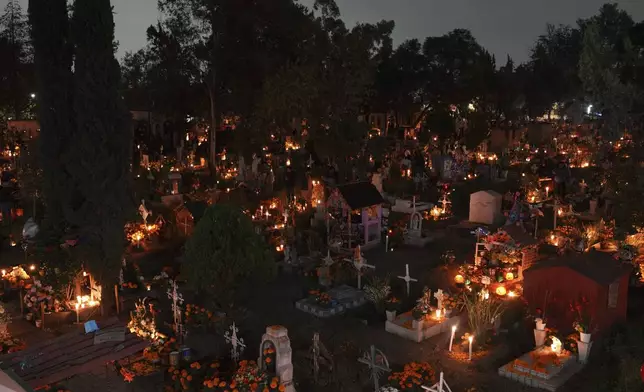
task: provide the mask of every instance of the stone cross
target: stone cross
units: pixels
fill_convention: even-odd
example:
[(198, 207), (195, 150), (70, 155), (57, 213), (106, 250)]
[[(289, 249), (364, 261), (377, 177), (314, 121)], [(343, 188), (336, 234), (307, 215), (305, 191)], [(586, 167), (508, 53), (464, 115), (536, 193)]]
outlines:
[(357, 277), (358, 281), (357, 283), (358, 289), (361, 289), (361, 281), (362, 271), (364, 268), (368, 268), (375, 269), (375, 266), (367, 264), (365, 259), (360, 251), (360, 246), (356, 247), (356, 252), (353, 259), (344, 259), (351, 263), (357, 271)]
[(399, 276), (397, 277), (405, 281), (406, 285), (406, 289), (407, 295), (408, 297), (410, 294), (410, 282), (417, 282), (418, 280), (411, 277), (409, 273), (409, 266), (410, 265), (406, 264), (406, 272), (405, 276)]
[(444, 294), (442, 290), (443, 289), (438, 289), (434, 294), (434, 296), (437, 300), (438, 306), (436, 307), (440, 310), (444, 309), (443, 308), (443, 304)]
[(183, 332), (182, 319), (182, 311), (181, 306), (184, 301), (182, 294), (178, 292), (178, 286), (175, 280), (170, 280), (170, 288), (168, 288), (167, 293), (168, 298), (172, 300), (172, 309), (174, 321), (174, 326), (175, 332), (179, 335)]
[(227, 343), (231, 344), (231, 359), (236, 363), (237, 363), (246, 346), (243, 339), (238, 338), (237, 334), (239, 331), (234, 322), (233, 322), (228, 331), (225, 332), (224, 337)]
[(284, 219), (284, 224), (286, 225), (288, 224), (289, 210), (286, 208), (285, 208), (282, 215), (283, 215)]
[(367, 365), (370, 371), (370, 376), (373, 381), (374, 385), (374, 390), (377, 392), (380, 390), (379, 385), (379, 378), (383, 372), (391, 372), (388, 361), (385, 355), (379, 350), (375, 348), (375, 346), (371, 345), (370, 352), (364, 354), (363, 357), (358, 359), (358, 362)]

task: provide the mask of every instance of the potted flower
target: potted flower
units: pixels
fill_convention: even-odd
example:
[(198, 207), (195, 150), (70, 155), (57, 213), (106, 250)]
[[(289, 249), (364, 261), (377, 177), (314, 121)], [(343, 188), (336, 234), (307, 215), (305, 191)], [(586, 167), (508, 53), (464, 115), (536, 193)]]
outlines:
[(540, 331), (542, 331), (546, 329), (546, 319), (538, 317), (538, 318), (535, 319), (536, 325), (536, 329)]
[(399, 309), (401, 302), (400, 300), (395, 297), (389, 297), (385, 302), (386, 314), (388, 322), (389, 321), (394, 321), (396, 317), (397, 312)]

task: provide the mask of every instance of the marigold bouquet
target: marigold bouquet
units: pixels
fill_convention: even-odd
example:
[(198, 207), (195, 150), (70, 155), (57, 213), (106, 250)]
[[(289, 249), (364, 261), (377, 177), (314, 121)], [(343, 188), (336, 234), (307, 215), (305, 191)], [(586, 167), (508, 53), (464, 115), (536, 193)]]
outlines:
[(426, 362), (412, 362), (405, 365), (402, 371), (392, 373), (388, 378), (390, 386), (397, 388), (402, 391), (423, 391), (422, 386), (433, 384), (434, 382), (435, 373), (432, 367)]

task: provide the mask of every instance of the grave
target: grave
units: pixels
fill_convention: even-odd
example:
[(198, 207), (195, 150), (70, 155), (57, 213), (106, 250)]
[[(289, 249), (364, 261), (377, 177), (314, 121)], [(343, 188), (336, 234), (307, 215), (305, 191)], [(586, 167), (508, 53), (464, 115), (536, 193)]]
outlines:
[(264, 353), (266, 348), (271, 348), (275, 350), (275, 375), (285, 387), (285, 392), (295, 392), (293, 381), (292, 349), (288, 335), (288, 330), (282, 326), (275, 325), (266, 328), (266, 332), (262, 337), (258, 362), (262, 371), (267, 371)]
[(385, 330), (388, 332), (418, 343), (444, 332), (451, 331), (452, 326), (459, 324), (461, 320), (458, 315), (442, 316), (439, 320), (434, 316), (428, 316), (421, 323), (414, 320), (410, 311), (397, 316), (394, 320), (385, 322)]
[(298, 301), (295, 303), (296, 308), (305, 312), (312, 314), (317, 317), (325, 318), (341, 314), (350, 309), (356, 308), (365, 304), (367, 301), (366, 297), (363, 291), (357, 289), (346, 285), (342, 285), (329, 290), (328, 293), (332, 301), (329, 307), (320, 306), (313, 298), (305, 298)]
[(434, 205), (431, 203), (415, 201), (415, 196), (412, 200), (400, 199), (395, 199), (394, 203), (391, 209), (392, 211), (402, 213), (411, 214), (417, 212), (428, 211)]
[(582, 369), (584, 365), (578, 362), (576, 357), (567, 351), (558, 349), (554, 350), (554, 344), (550, 347), (542, 346), (505, 365), (498, 369), (498, 374), (519, 382), (525, 385), (553, 392), (563, 385), (575, 374)]
[(494, 191), (489, 190), (485, 191), (480, 191), (470, 195), (470, 200), (469, 221), (472, 222), (492, 225), (502, 217), (501, 211), (502, 205), (502, 196)]
[(423, 236), (422, 229), (422, 215), (418, 212), (414, 211), (410, 218), (410, 223), (407, 236), (405, 238), (405, 244), (417, 247), (423, 247), (433, 240), (429, 237)]

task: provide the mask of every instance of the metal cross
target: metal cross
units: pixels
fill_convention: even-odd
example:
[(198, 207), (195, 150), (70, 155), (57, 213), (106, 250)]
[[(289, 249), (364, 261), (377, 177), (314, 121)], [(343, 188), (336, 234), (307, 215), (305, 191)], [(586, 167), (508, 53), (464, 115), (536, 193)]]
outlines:
[(361, 281), (362, 271), (364, 268), (368, 268), (375, 269), (375, 266), (373, 265), (366, 264), (366, 260), (360, 251), (360, 246), (357, 246), (355, 254), (353, 259), (344, 259), (351, 263), (357, 271), (358, 289), (361, 289)]
[(373, 345), (371, 345), (370, 352), (364, 353), (363, 357), (358, 359), (358, 362), (367, 365), (370, 371), (370, 376), (374, 383), (374, 390), (377, 392), (379, 391), (379, 379), (383, 372), (391, 372), (388, 361), (385, 355)]
[(331, 256), (330, 255), (330, 250), (327, 251), (327, 256), (321, 260), (323, 261), (325, 266), (329, 267), (333, 265), (335, 262)]
[(238, 338), (237, 334), (239, 331), (234, 322), (233, 322), (228, 331), (225, 332), (224, 337), (227, 343), (231, 344), (231, 357), (235, 363), (237, 363), (241, 354), (246, 347), (243, 339)]
[(174, 326), (175, 332), (179, 335), (183, 332), (182, 323), (182, 311), (181, 306), (184, 301), (182, 294), (178, 292), (178, 286), (175, 280), (170, 280), (170, 288), (168, 288), (167, 293), (168, 298), (172, 300), (172, 309), (174, 321)]
[(406, 289), (407, 295), (408, 297), (410, 294), (410, 282), (416, 282), (419, 280), (412, 278), (411, 277), (409, 271), (409, 266), (410, 265), (406, 264), (406, 272), (405, 276), (399, 276), (397, 277), (405, 281), (406, 285)]

